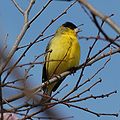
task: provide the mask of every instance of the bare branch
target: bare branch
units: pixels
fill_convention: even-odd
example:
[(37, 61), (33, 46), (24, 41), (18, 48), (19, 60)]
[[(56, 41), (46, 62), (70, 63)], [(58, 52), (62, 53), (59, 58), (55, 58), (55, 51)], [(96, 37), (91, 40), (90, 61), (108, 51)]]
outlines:
[(80, 109), (89, 113), (91, 113), (97, 116), (97, 117), (109, 115), (110, 116), (114, 116), (118, 117), (118, 113), (109, 113), (111, 114), (107, 113), (98, 113), (91, 110), (87, 108), (85, 108), (75, 105), (67, 103), (64, 104), (70, 107), (73, 107), (79, 109)]
[(92, 99), (98, 99), (102, 98), (100, 99), (107, 97), (108, 97), (118, 92), (116, 91), (114, 91), (112, 92), (100, 95), (95, 95), (97, 96), (93, 95), (92, 95), (78, 99), (74, 100), (69, 100), (70, 104), (72, 101), (73, 103), (82, 101)]
[(15, 0), (11, 0), (16, 7), (19, 11), (21, 13), (23, 14), (21, 15), (24, 15), (24, 11), (22, 9)]
[[(35, 0), (31, 0), (29, 5), (25, 12), (24, 13), (24, 24), (21, 31), (16, 40), (13, 46), (6, 59), (6, 60), (5, 64), (1, 65), (0, 68), (0, 75), (1, 75), (4, 69), (9, 62), (16, 51), (18, 46), (26, 32), (29, 27), (28, 18), (29, 13), (32, 7), (35, 2)], [(6, 76), (3, 81), (4, 83), (7, 77), (8, 76)]]
[(90, 10), (92, 14), (93, 13), (96, 17), (97, 16), (107, 23), (119, 34), (120, 34), (120, 27), (117, 27), (119, 26), (108, 17), (109, 16), (104, 15), (97, 10), (90, 4), (85, 0), (77, 0), (78, 2), (82, 4)]
[[(63, 77), (65, 77), (71, 74), (73, 72), (69, 71), (67, 71), (63, 73), (58, 76), (55, 77), (49, 80), (49, 82), (46, 82), (39, 86), (31, 90), (36, 92), (33, 93), (35, 94), (41, 91), (42, 89), (42, 87), (55, 82), (62, 78)], [(88, 66), (102, 59), (111, 55), (115, 55), (113, 54), (120, 52), (120, 49), (115, 49), (117, 50), (114, 50), (105, 54), (104, 53), (101, 57), (101, 55), (99, 56), (95, 59), (90, 59), (90, 61), (85, 65)], [(5, 99), (9, 102), (11, 102), (19, 99), (25, 96), (25, 94), (23, 93), (13, 96), (10, 97), (12, 98)], [(77, 67), (76, 70), (77, 70), (81, 69), (84, 63), (83, 64)], [(5, 104), (4, 100), (3, 103), (4, 104)]]
[(43, 6), (43, 8), (30, 20), (29, 22), (30, 26), (40, 15), (48, 6), (53, 0), (49, 0), (46, 4), (47, 5)]

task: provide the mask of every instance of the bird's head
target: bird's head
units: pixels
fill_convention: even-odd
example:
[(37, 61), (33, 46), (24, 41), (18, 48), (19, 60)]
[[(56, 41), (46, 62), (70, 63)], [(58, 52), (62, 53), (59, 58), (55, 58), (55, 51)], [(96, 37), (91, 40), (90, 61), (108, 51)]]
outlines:
[(58, 28), (57, 33), (59, 34), (63, 33), (61, 34), (67, 34), (72, 33), (76, 35), (79, 31), (79, 28), (78, 30), (77, 26), (70, 22), (67, 22), (63, 24)]

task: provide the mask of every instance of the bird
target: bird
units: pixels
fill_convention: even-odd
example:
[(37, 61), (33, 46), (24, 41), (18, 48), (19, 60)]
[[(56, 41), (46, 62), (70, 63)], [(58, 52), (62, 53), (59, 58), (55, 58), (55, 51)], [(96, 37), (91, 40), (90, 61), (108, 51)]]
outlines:
[[(57, 30), (53, 37), (49, 42), (46, 48), (45, 55), (45, 61), (43, 66), (42, 77), (42, 83), (49, 81), (49, 80), (57, 75), (59, 75), (64, 72), (73, 68), (79, 65), (80, 57), (80, 47), (78, 39), (78, 32), (79, 30), (76, 25), (75, 25), (71, 22), (66, 22), (60, 26)], [(55, 92), (65, 78), (64, 76), (63, 78), (58, 80), (57, 82), (50, 84), (46, 85), (48, 86), (43, 87), (44, 94), (50, 96), (52, 95), (52, 92)]]

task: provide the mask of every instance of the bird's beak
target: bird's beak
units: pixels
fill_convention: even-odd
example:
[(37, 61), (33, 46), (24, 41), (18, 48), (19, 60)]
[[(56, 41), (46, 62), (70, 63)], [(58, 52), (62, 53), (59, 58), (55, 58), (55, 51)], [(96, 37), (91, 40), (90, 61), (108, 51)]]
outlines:
[(79, 28), (75, 28), (74, 31), (77, 33), (81, 31)]

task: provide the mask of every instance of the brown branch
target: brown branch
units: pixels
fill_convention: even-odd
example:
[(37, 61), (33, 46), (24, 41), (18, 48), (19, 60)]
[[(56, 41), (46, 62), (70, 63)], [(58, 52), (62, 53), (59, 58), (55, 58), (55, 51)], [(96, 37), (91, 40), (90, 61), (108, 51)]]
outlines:
[(79, 102), (91, 99), (98, 99), (102, 98), (100, 99), (107, 97), (108, 97), (118, 92), (116, 91), (114, 91), (112, 92), (100, 95), (95, 95), (97, 96), (93, 95), (92, 95), (78, 99), (74, 100), (69, 100), (68, 102), (72, 103), (71, 102), (73, 103), (78, 102)]
[(87, 108), (85, 108), (75, 105), (68, 103), (62, 103), (70, 107), (74, 107), (75, 108), (80, 109), (89, 113), (91, 113), (97, 116), (98, 117), (103, 116), (107, 116), (105, 115), (110, 116), (114, 116), (118, 117), (118, 113), (112, 113), (114, 114), (110, 113), (111, 114), (107, 113), (98, 113), (91, 110)]
[(47, 5), (43, 6), (43, 8), (30, 20), (29, 22), (30, 26), (41, 14), (48, 6), (53, 0), (49, 0), (46, 4)]
[[(41, 91), (42, 87), (52, 83), (55, 82), (57, 82), (61, 77), (65, 77), (71, 74), (73, 72), (69, 71), (67, 71), (63, 73), (58, 76), (53, 78), (48, 81), (50, 82), (46, 82), (39, 86), (31, 90), (35, 91), (35, 93), (39, 93), (37, 92)], [(88, 66), (98, 61), (111, 55), (115, 55), (113, 54), (118, 53), (120, 52), (120, 49), (116, 49), (112, 51), (102, 55), (101, 57), (101, 55), (97, 57), (94, 59), (90, 59), (90, 60), (87, 64), (86, 66)], [(25, 95), (26, 94), (22, 93), (17, 95), (10, 97), (12, 98), (5, 99), (9, 102), (11, 102), (19, 99), (25, 96)], [(76, 66), (76, 70), (77, 70), (81, 69), (84, 63), (83, 64), (77, 67)], [(4, 100), (3, 103), (4, 104), (5, 104)]]
[[(97, 10), (90, 4), (86, 1), (88, 0), (77, 0), (78, 2), (82, 4), (87, 8), (88, 8), (90, 12), (94, 14), (96, 16), (97, 16), (108, 24), (119, 34), (120, 34), (120, 27), (118, 27), (118, 25), (114, 22), (107, 16), (103, 14)], [(106, 20), (106, 18), (107, 18), (107, 19)]]
[[(22, 28), (20, 33), (16, 39), (16, 40), (12, 48), (8, 54), (8, 57), (7, 55), (5, 63), (0, 66), (0, 75), (1, 75), (3, 71), (9, 62), (16, 51), (18, 46), (26, 32), (29, 27), (28, 20), (28, 16), (31, 9), (34, 3), (34, 0), (31, 0), (29, 5), (25, 12), (24, 13), (24, 24)], [(4, 78), (3, 82), (5, 82), (6, 78)]]
[(102, 82), (102, 79), (101, 79), (97, 81), (89, 87), (84, 90), (80, 93), (76, 95), (73, 97), (67, 99), (64, 101), (68, 101), (72, 99), (77, 98), (83, 94), (89, 91), (95, 86), (99, 83)]
[[(78, 40), (79, 38), (80, 40), (83, 39), (87, 40), (91, 40), (94, 39), (92, 40), (96, 39), (101, 40), (107, 42), (108, 42), (106, 38), (105, 37), (97, 36), (79, 36)], [(120, 39), (115, 40), (119, 42), (120, 42)], [(113, 40), (115, 39), (113, 38), (109, 38)]]
[[(46, 39), (54, 36), (54, 34), (50, 35), (49, 35), (36, 41), (35, 44)], [(21, 46), (18, 47), (17, 50), (30, 46), (31, 43), (29, 43), (29, 44)], [(101, 37), (101, 39), (102, 39), (102, 38)]]
[(94, 14), (92, 14), (94, 21), (95, 24), (99, 30), (104, 36), (107, 40), (108, 41), (113, 44), (120, 48), (120, 45), (113, 40), (108, 37), (108, 36), (99, 25), (96, 18)]
[[(94, 73), (91, 77), (86, 80), (84, 80), (84, 82), (79, 85), (78, 88), (82, 87), (83, 85), (87, 85), (85, 84), (89, 82), (102, 70), (103, 70), (106, 64), (105, 63), (103, 67), (102, 67)], [(75, 90), (74, 89), (72, 90), (61, 99), (63, 100), (73, 93)]]

